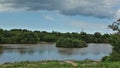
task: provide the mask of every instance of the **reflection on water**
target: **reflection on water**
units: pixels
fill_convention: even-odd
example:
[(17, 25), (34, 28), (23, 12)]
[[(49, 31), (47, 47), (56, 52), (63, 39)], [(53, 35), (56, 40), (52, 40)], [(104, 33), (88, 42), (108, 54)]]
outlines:
[(57, 48), (56, 49), (55, 44), (2, 44), (4, 45), (0, 45), (0, 63), (10, 62), (21, 61), (28, 61), (26, 60), (33, 61), (48, 60), (70, 60), (68, 59), (75, 60), (82, 60), (87, 59), (100, 60), (102, 57), (110, 54), (112, 50), (112, 46), (108, 44), (88, 44), (88, 47), (84, 48)]

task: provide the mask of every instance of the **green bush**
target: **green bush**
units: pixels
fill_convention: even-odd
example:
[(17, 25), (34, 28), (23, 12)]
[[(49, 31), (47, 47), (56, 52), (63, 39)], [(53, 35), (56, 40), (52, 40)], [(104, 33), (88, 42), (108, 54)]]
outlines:
[(105, 56), (100, 60), (103, 61), (108, 61), (109, 57), (110, 56)]
[(118, 34), (114, 34), (109, 38), (109, 42), (113, 47), (113, 51), (117, 51), (115, 52), (120, 53), (120, 35)]
[(111, 62), (115, 61), (114, 62), (120, 61), (120, 54), (118, 53), (112, 53), (109, 57), (108, 61), (113, 61)]
[(118, 34), (114, 34), (110, 36), (112, 37), (109, 38), (109, 42), (113, 47), (113, 51), (110, 55), (109, 57), (104, 57), (103, 56), (102, 61), (113, 61), (111, 62), (116, 61), (114, 62), (119, 61), (120, 61), (120, 35)]
[(70, 48), (80, 48), (87, 47), (86, 43), (84, 41), (76, 39), (68, 38), (62, 38), (58, 40), (57, 39), (56, 46), (57, 47)]

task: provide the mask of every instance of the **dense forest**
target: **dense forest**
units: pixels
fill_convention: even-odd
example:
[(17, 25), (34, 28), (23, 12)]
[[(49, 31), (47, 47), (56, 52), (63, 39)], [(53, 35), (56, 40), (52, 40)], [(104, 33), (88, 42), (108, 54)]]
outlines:
[(108, 38), (111, 36), (108, 34), (104, 34), (102, 35), (101, 33), (97, 32), (93, 34), (88, 34), (84, 32), (78, 32), (80, 33), (75, 32), (69, 33), (70, 32), (64, 33), (57, 32), (53, 31), (52, 32), (40, 31), (32, 31), (24, 29), (16, 29), (6, 30), (0, 29), (0, 44), (10, 44), (8, 43), (15, 44), (33, 44), (43, 42), (56, 42), (58, 39), (63, 38), (71, 38), (81, 40), (86, 42), (87, 43), (108, 43)]

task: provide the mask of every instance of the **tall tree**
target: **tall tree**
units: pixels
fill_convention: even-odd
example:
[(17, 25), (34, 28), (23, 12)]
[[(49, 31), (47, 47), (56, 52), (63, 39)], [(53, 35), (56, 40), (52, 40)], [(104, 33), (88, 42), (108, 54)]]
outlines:
[(120, 33), (120, 17), (118, 20), (114, 22), (110, 25), (107, 26), (114, 31), (118, 31), (119, 35)]

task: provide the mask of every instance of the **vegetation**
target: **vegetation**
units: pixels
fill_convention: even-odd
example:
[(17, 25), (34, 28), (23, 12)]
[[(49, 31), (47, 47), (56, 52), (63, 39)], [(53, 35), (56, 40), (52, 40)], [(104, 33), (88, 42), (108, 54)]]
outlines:
[(119, 29), (120, 23), (120, 17), (118, 20), (112, 23), (112, 25), (107, 26), (112, 29), (113, 31), (117, 31), (120, 35), (120, 27)]
[(48, 61), (34, 62), (22, 62), (12, 63), (8, 63), (1, 65), (0, 64), (0, 68), (119, 68), (120, 66), (120, 62), (104, 62), (92, 61), (89, 60), (85, 61)]
[(111, 56), (103, 57), (102, 61), (120, 61), (120, 28), (119, 30), (120, 23), (120, 19), (118, 20), (116, 21), (118, 22), (113, 22), (113, 24), (108, 26), (114, 31), (119, 31), (115, 34), (111, 35), (109, 39), (109, 43), (113, 46), (113, 52), (109, 55)]
[[(46, 42), (56, 42), (56, 46), (59, 47), (72, 48), (85, 47), (87, 46), (86, 43), (110, 43), (113, 47), (113, 52), (108, 56), (103, 57), (102, 60), (103, 61), (108, 61), (106, 62), (87, 61), (76, 61), (72, 62), (58, 61), (49, 61), (33, 62), (25, 62), (9, 63), (1, 65), (0, 64), (0, 68), (21, 68), (19, 67), (26, 68), (58, 68), (116, 68), (120, 67), (120, 27), (119, 29), (120, 23), (120, 19), (115, 22), (112, 23), (112, 25), (107, 26), (113, 30), (118, 32), (115, 34), (110, 34), (112, 35), (107, 34), (103, 34), (103, 36), (101, 33), (97, 32), (93, 34), (88, 34), (84, 32), (77, 33), (73, 32), (72, 33), (66, 32), (68, 33), (63, 33), (52, 31), (54, 32), (38, 31), (31, 31), (24, 29), (18, 29), (6, 30), (0, 29), (0, 44), (11, 44), (9, 43), (16, 44), (30, 44), (39, 43), (43, 41)], [(72, 64), (75, 63), (76, 65)]]
[(56, 43), (56, 47), (60, 47), (69, 48), (80, 48), (87, 47), (86, 43), (84, 41), (76, 39), (66, 38), (63, 38), (59, 39)]
[(102, 35), (101, 33), (97, 32), (93, 34), (88, 34), (84, 32), (77, 33), (73, 32), (72, 33), (66, 32), (68, 33), (63, 33), (52, 31), (54, 32), (39, 31), (31, 31), (24, 29), (18, 29), (6, 30), (0, 29), (0, 44), (30, 44), (39, 43), (44, 41), (45, 42), (55, 42), (60, 38), (72, 38), (84, 41), (87, 43), (108, 43), (108, 38), (111, 36), (108, 34), (104, 34)]
[(71, 47), (69, 48), (76, 47), (82, 47), (86, 46), (85, 43), (85, 42), (88, 43), (110, 43), (113, 47), (113, 51), (110, 55), (110, 56), (105, 57), (101, 60), (106, 61), (120, 61), (120, 34), (120, 19), (118, 19), (118, 20), (114, 22), (111, 25), (107, 26), (113, 30), (113, 31), (117, 31), (117, 33), (115, 34), (102, 34), (98, 32), (97, 32), (93, 34), (88, 34), (84, 32), (77, 33), (73, 32), (72, 33), (66, 32), (68, 33), (63, 33), (52, 31), (53, 32), (39, 31), (32, 31), (24, 29), (16, 29), (6, 30), (0, 29), (0, 44), (32, 44), (39, 43), (44, 41), (45, 42), (57, 42), (56, 45), (58, 47)]
[(118, 34), (115, 34), (111, 35), (111, 37), (109, 39), (110, 44), (113, 46), (113, 52), (109, 55), (111, 56), (105, 57), (101, 60), (104, 61), (120, 61), (120, 35)]

